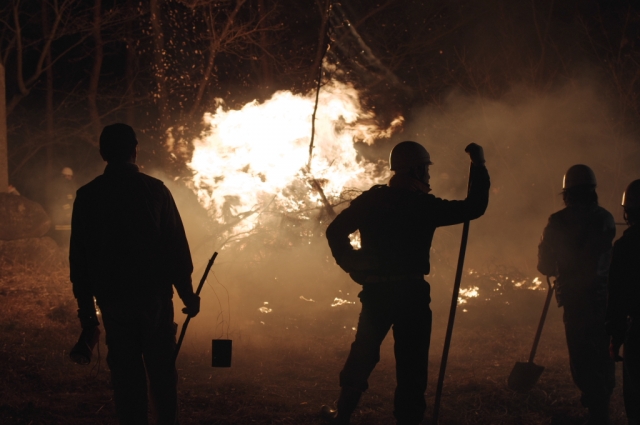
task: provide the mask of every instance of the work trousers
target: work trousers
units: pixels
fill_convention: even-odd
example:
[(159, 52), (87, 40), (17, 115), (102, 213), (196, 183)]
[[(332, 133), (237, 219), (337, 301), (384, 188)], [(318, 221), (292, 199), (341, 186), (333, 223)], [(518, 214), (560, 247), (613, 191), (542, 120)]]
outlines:
[(566, 297), (564, 301), (564, 313), (563, 318), (573, 381), (582, 393), (581, 400), (582, 405), (589, 408), (607, 407), (615, 384), (615, 366), (608, 353), (609, 339), (605, 329), (605, 318), (606, 300), (595, 298), (589, 300), (585, 297), (575, 298)]
[(176, 344), (175, 336), (177, 327), (173, 320), (173, 305), (170, 297), (151, 297), (147, 300), (104, 303), (100, 304), (108, 349), (107, 362), (110, 369), (117, 415), (121, 425), (148, 425), (148, 393), (150, 394), (155, 418), (158, 425), (177, 425), (177, 375), (174, 356)]
[(359, 295), (362, 305), (362, 309), (355, 338), (345, 365), (340, 374), (340, 386), (363, 391), (368, 390), (368, 379), (380, 357), (380, 345), (392, 326), (395, 343), (394, 348), (396, 363), (396, 376), (397, 384), (394, 400), (394, 416), (399, 424), (418, 424), (422, 421), (426, 407), (424, 395), (427, 385), (428, 359), (432, 321), (432, 313), (429, 307), (430, 299), (430, 288), (428, 283), (423, 280), (414, 280), (372, 284), (366, 284)]
[(629, 326), (624, 343), (623, 356), (623, 393), (627, 418), (630, 425), (640, 425), (640, 320), (634, 320), (632, 319)]

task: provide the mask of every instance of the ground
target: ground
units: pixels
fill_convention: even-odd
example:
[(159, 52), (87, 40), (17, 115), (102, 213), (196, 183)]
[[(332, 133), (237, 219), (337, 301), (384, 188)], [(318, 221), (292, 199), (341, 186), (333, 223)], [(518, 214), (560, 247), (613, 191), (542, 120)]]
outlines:
[[(198, 326), (188, 335), (178, 361), (180, 381), (180, 424), (322, 424), (316, 413), (322, 404), (332, 402), (338, 395), (337, 375), (347, 355), (358, 313), (358, 306), (348, 304), (334, 309), (328, 316), (310, 308), (304, 314), (274, 317), (264, 324), (258, 319), (236, 317), (237, 324), (233, 329), (233, 363), (231, 368), (211, 368), (210, 338), (201, 337)], [(39, 270), (29, 267), (6, 267), (0, 270), (0, 363), (0, 424), (115, 424), (113, 403), (105, 360), (106, 349), (103, 338), (90, 366), (77, 366), (69, 360), (68, 353), (79, 333), (67, 269)], [(506, 380), (515, 362), (526, 360), (544, 298), (543, 291), (529, 291), (490, 308), (466, 305), (468, 311), (458, 313), (442, 400), (440, 424), (581, 424), (586, 413), (579, 403), (579, 393), (571, 382), (560, 312), (553, 303), (535, 362), (546, 367), (536, 387), (525, 395), (507, 389)], [(392, 401), (395, 379), (392, 341), (390, 336), (382, 346), (382, 359), (371, 377), (370, 386), (351, 422), (356, 425), (393, 424)], [(427, 396), (428, 416), (432, 409), (447, 316), (448, 300), (433, 296), (434, 324)], [(612, 401), (612, 424), (625, 424), (621, 392), (620, 368), (618, 364), (618, 383)], [(193, 322), (210, 320), (204, 315)], [(533, 308), (519, 308), (525, 304)]]

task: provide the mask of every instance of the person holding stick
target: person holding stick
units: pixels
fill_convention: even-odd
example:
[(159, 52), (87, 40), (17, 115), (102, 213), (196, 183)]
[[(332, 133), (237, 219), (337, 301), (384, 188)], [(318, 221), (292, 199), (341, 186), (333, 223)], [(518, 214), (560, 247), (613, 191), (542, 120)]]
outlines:
[(100, 137), (100, 154), (107, 163), (104, 173), (78, 190), (73, 209), (70, 251), (70, 277), (78, 306), (78, 314), (83, 330), (80, 342), (94, 343), (98, 325), (94, 297), (102, 313), (108, 349), (107, 362), (110, 369), (117, 415), (121, 424), (147, 424), (147, 381), (158, 425), (173, 425), (177, 423), (177, 375), (175, 366), (176, 332), (172, 299), (174, 286), (185, 305), (183, 312), (194, 318), (199, 312), (201, 298), (193, 292), (191, 277), (193, 269), (190, 252), (180, 215), (170, 192), (161, 181), (141, 173), (136, 165), (137, 143), (135, 132), (130, 126), (118, 123), (104, 127)]
[[(430, 273), (429, 254), (434, 233), (437, 227), (457, 224), (483, 216), (488, 204), (490, 183), (482, 147), (474, 143), (468, 145), (465, 150), (471, 158), (470, 189), (466, 199), (458, 201), (445, 200), (431, 195), (429, 168), (432, 163), (429, 153), (421, 144), (411, 141), (404, 141), (395, 146), (390, 153), (390, 169), (395, 172), (387, 185), (376, 185), (352, 201), (349, 207), (342, 211), (328, 227), (326, 235), (333, 255), (338, 265), (363, 287), (359, 295), (362, 305), (356, 336), (340, 377), (341, 390), (335, 409), (323, 405), (321, 416), (332, 424), (341, 425), (348, 424), (363, 392), (367, 390), (369, 376), (379, 360), (381, 343), (392, 326), (394, 334), (397, 384), (394, 401), (394, 415), (399, 425), (417, 425), (422, 421), (426, 407), (424, 396), (427, 384), (428, 360), (432, 320), (430, 307), (430, 286), (423, 278)], [(350, 244), (349, 235), (360, 230), (362, 248), (356, 251)]]
[(581, 404), (589, 410), (588, 425), (605, 425), (609, 423), (609, 400), (615, 384), (614, 363), (609, 357), (608, 347), (609, 343), (605, 327), (605, 315), (607, 299), (607, 281), (613, 241), (616, 232), (614, 219), (610, 212), (598, 205), (595, 175), (591, 168), (583, 164), (575, 164), (568, 169), (563, 180), (563, 199), (566, 207), (550, 216), (542, 236), (538, 251), (538, 269), (543, 275), (556, 277), (556, 298), (559, 306), (564, 308), (563, 316), (572, 378), (581, 393)]

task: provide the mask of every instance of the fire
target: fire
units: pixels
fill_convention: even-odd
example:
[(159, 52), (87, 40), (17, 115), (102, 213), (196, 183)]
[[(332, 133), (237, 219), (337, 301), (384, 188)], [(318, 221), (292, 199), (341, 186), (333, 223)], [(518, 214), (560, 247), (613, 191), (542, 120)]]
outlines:
[(404, 119), (398, 117), (389, 128), (381, 129), (374, 122), (375, 114), (362, 109), (357, 91), (350, 85), (332, 81), (324, 85), (320, 93), (316, 116), (313, 154), (309, 162), (311, 123), (316, 93), (297, 95), (288, 91), (279, 91), (262, 104), (253, 101), (236, 110), (226, 108), (221, 99), (215, 112), (204, 114), (206, 129), (193, 143), (195, 149), (189, 166), (193, 172), (193, 187), (201, 204), (208, 210), (215, 221), (227, 226), (226, 237), (251, 232), (269, 220), (265, 216), (273, 212), (309, 221), (312, 211), (325, 207), (325, 203), (338, 204), (348, 189), (363, 190), (388, 178), (389, 172), (387, 165), (369, 162), (359, 157), (354, 144), (360, 142), (371, 144), (382, 138), (388, 138)]
[(480, 287), (474, 286), (472, 287), (466, 288), (462, 288), (459, 290), (458, 305), (466, 303), (469, 298), (475, 298), (479, 296), (479, 291)]
[(258, 308), (258, 312), (259, 311), (266, 314), (271, 313), (273, 310), (271, 308), (267, 307), (269, 303), (268, 302), (264, 302), (264, 304), (262, 307)]

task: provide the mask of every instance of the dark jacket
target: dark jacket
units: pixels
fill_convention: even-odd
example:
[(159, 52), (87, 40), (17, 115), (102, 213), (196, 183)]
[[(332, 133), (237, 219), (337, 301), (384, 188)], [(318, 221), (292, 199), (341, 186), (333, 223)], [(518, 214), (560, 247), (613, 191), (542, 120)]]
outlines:
[(193, 292), (191, 284), (192, 263), (188, 244), (181, 219), (171, 194), (161, 181), (139, 172), (137, 166), (130, 164), (108, 164), (103, 174), (78, 190), (73, 210), (70, 252), (70, 271), (74, 294), (79, 301), (95, 296), (99, 305), (106, 302), (148, 298), (152, 296), (172, 297), (172, 284), (176, 287), (181, 298)]
[[(430, 270), (429, 252), (436, 227), (457, 224), (480, 217), (485, 211), (488, 204), (490, 181), (486, 166), (473, 166), (471, 170), (471, 184), (469, 194), (465, 200), (453, 201), (441, 199), (424, 192), (379, 185), (373, 187), (352, 201), (349, 207), (342, 211), (329, 226), (326, 233), (332, 253), (338, 264), (343, 268), (345, 255), (354, 250), (350, 243), (349, 235), (359, 229), (361, 240), (361, 251), (375, 258), (379, 268), (371, 274), (414, 274), (427, 275)], [(362, 282), (352, 274), (356, 281)]]
[(544, 230), (538, 251), (538, 271), (547, 276), (557, 276), (557, 293), (558, 300), (561, 306), (564, 299), (579, 297), (598, 297), (603, 299), (606, 295), (606, 283), (611, 255), (612, 243), (616, 231), (613, 216), (605, 209), (597, 205), (589, 206), (570, 206), (551, 215), (547, 225)]
[(607, 332), (619, 341), (623, 341), (627, 326), (627, 318), (640, 319), (640, 225), (634, 225), (627, 229), (619, 240), (614, 244), (608, 283), (609, 296), (607, 310)]

